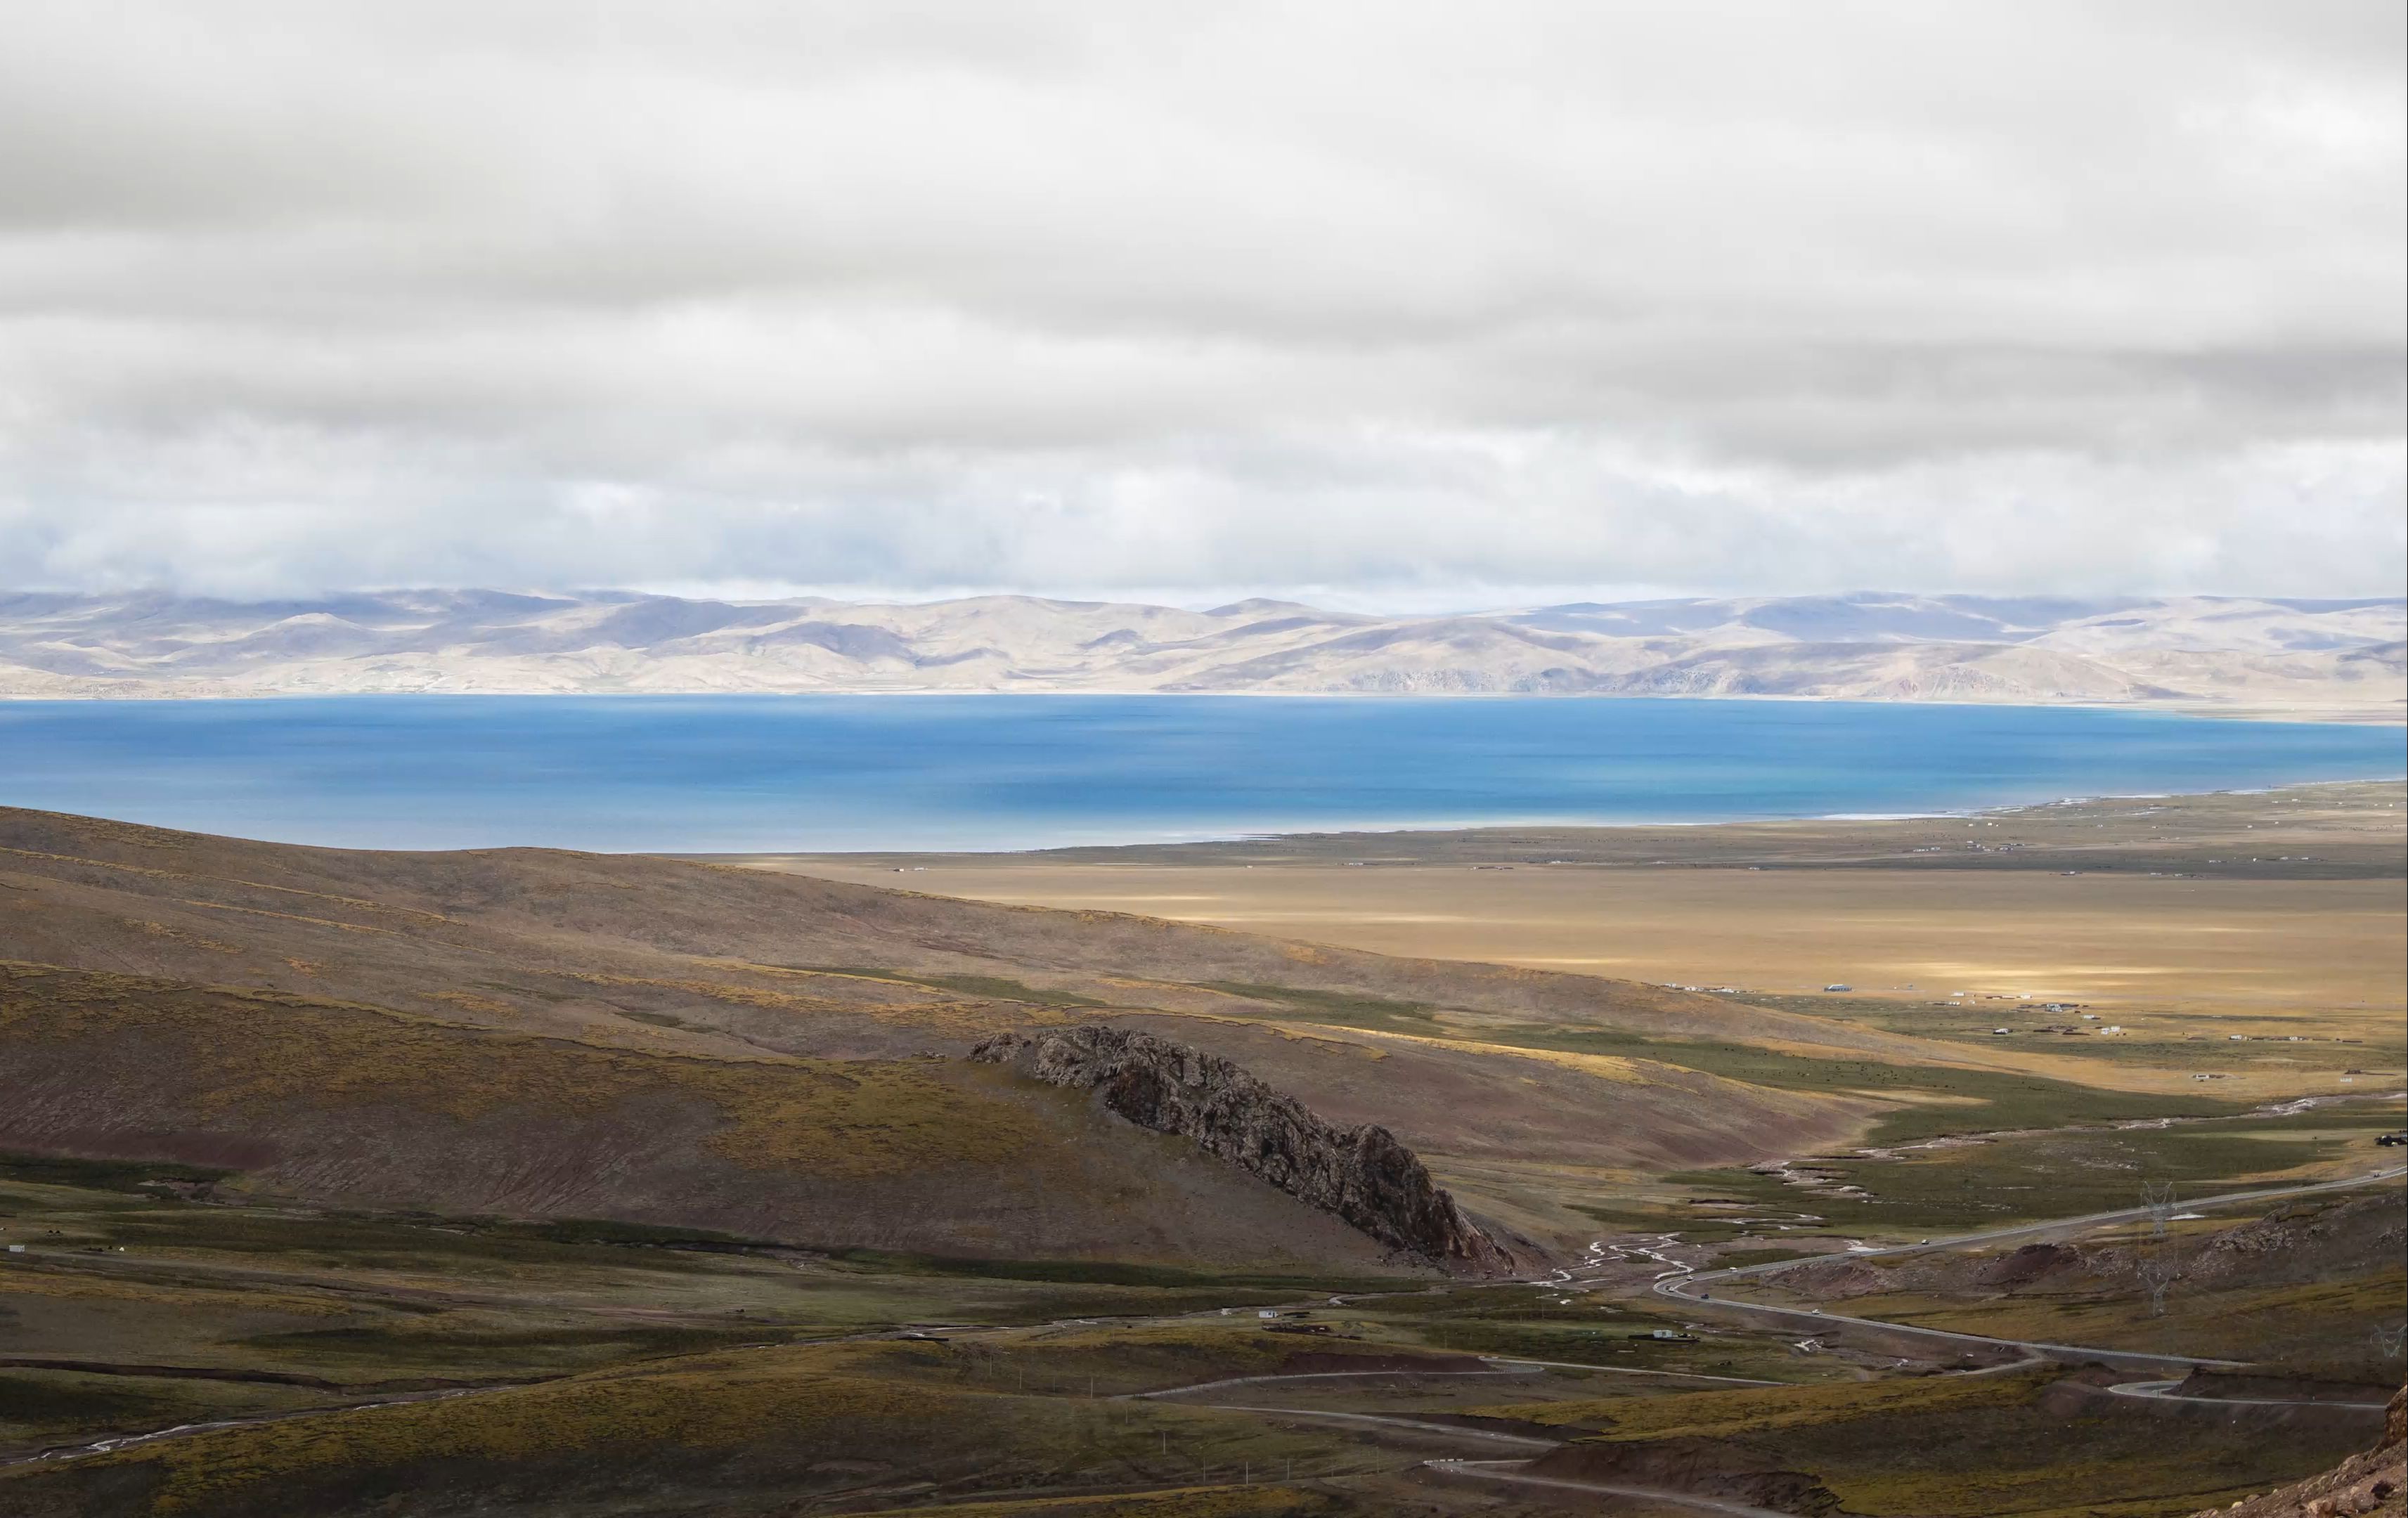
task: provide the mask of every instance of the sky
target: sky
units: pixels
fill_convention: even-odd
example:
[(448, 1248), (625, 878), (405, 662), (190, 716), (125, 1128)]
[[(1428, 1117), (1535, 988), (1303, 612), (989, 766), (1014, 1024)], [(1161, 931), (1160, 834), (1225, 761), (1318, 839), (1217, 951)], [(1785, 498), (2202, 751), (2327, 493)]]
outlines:
[(390, 585), (630, 586), (910, 596), (1000, 590), (1203, 603), (1257, 592), (1396, 609), (1660, 594), (1928, 591), (2396, 595), (2408, 589), (2403, 38), (2400, 0), (1862, 0), (1283, 3), (653, 3), (10, 0), (0, 62), (0, 587), (262, 595)]

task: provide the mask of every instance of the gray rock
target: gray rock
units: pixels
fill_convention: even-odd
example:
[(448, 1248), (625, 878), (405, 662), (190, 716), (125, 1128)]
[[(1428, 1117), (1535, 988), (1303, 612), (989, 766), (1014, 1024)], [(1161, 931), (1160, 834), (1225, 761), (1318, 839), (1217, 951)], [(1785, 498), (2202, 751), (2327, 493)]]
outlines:
[(1382, 1126), (1368, 1124), (1342, 1131), (1229, 1060), (1136, 1031), (1105, 1024), (998, 1036), (975, 1046), (971, 1059), (1007, 1065), (1052, 1085), (1096, 1090), (1108, 1110), (1141, 1126), (1187, 1138), (1206, 1153), (1251, 1172), (1293, 1196), (1341, 1219), (1382, 1243), (1453, 1268), (1485, 1274), (1511, 1273), (1513, 1256), (1463, 1214), (1414, 1153)]

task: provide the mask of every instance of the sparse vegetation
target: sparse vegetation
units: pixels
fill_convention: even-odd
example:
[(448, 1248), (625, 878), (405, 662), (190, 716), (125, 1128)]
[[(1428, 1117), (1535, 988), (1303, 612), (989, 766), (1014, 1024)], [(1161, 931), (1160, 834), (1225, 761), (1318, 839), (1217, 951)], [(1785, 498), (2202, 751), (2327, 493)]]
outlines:
[(1875, 1123), (1867, 1140), (1881, 1145), (1914, 1143), (1941, 1137), (2171, 1117), (2238, 1116), (2246, 1108), (2203, 1096), (2163, 1096), (2097, 1089), (2036, 1076), (1893, 1062), (1810, 1057), (1737, 1042), (1655, 1038), (1612, 1031), (1521, 1026), (1491, 1034), (1499, 1042), (1649, 1060), (1784, 1090), (1856, 1092), (1900, 1098), (1914, 1104), (1885, 1114)]
[[(1685, 1260), (1851, 1273), (1848, 1302), (1877, 1316), (2072, 1343), (2225, 1353), (2274, 1378), (2347, 1364), (2391, 1375), (2407, 1289), (2396, 1253), (2291, 1277), (2198, 1268), (2234, 1218), (2182, 1219), (2181, 1198), (2263, 1179), (2363, 1168), (2401, 1108), (2372, 1101), (2267, 1117), (2198, 1091), (2151, 1095), (1925, 1062), (1938, 1042), (1833, 1045), (1832, 1008), (1363, 955), (1111, 914), (1028, 911), (641, 859), (332, 856), (0, 813), (10, 889), (39, 904), (0, 933), (121, 968), (0, 965), (1, 1080), (152, 1123), (105, 1158), (0, 1153), (1, 1300), (0, 1456), (181, 1423), (280, 1417), (0, 1473), (0, 1511), (37, 1518), (238, 1518), (478, 1508), (539, 1517), (910, 1511), (1016, 1518), (1113, 1512), (1278, 1518), (1396, 1511), (1430, 1453), (1468, 1453), (1439, 1420), (1472, 1413), (1573, 1440), (1555, 1459), (1671, 1457), (1706, 1475), (1786, 1470), (1867, 1517), (2186, 1513), (2322, 1464), (2344, 1432), (2234, 1441), (2210, 1425), (2135, 1416), (2064, 1368), (1961, 1380), (1845, 1340), (1816, 1343), (1649, 1293), (1659, 1258), (1599, 1246), (1575, 1283), (1442, 1282), (1278, 1210), (1171, 1138), (1116, 1124), (1082, 1096), (953, 1059), (974, 1038), (1122, 1009), (1383, 1122), (1391, 1109), (1443, 1136), (1436, 1165), (1570, 1262), (1598, 1237), (1679, 1233)], [(2133, 1204), (2147, 1194), (2164, 1223), (2100, 1234), (2097, 1277), (1967, 1288), (1914, 1257), (1820, 1256), (1848, 1236), (1892, 1238)], [(1145, 1395), (1297, 1369), (1325, 1380), (1250, 1382), (1226, 1398), (1293, 1413), (1211, 1410), (1221, 1394)], [(2178, 1267), (2156, 1317), (2126, 1254), (2144, 1246)], [(2372, 1212), (2357, 1196), (2278, 1210), (2267, 1230)], [(1721, 1163), (1732, 1154), (1788, 1153), (1814, 1186)], [(1403, 1416), (1423, 1429), (1309, 1420), (1303, 1411)], [(1698, 1374), (1784, 1382), (1756, 1390), (1700, 1389)], [(2316, 1253), (2268, 1244), (2216, 1255), (2256, 1261)], [(1480, 1355), (1559, 1362), (1507, 1374)]]
[(1284, 1010), (1285, 1015), (1298, 1021), (1383, 1031), (1440, 1036), (1448, 1032), (1430, 1005), (1369, 995), (1321, 991), (1282, 984), (1218, 981), (1202, 982), (1204, 988), (1235, 997), (1271, 1004)]

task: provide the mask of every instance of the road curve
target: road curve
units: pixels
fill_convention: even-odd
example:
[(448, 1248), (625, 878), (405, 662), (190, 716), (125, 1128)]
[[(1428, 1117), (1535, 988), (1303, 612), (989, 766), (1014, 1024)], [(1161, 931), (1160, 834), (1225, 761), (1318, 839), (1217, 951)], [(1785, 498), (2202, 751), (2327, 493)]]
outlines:
[(1236, 1404), (1209, 1403), (1195, 1405), (1217, 1411), (1236, 1411), (1274, 1417), (1323, 1421), (1398, 1428), (1424, 1435), (1488, 1443), (1515, 1445), (1547, 1452), (1562, 1447), (1564, 1440), (1378, 1414), (1361, 1413), (1332, 1410), (1305, 1410)]
[[(1522, 1473), (1529, 1459), (1479, 1460), (1442, 1458), (1423, 1461), (1425, 1468), (1442, 1472), (1551, 1488), (1635, 1497), (1739, 1518), (1795, 1518), (1790, 1515), (1671, 1489), (1592, 1482)], [(1549, 1453), (1565, 1445), (1563, 1439), (1382, 1414), (1213, 1402), (1191, 1404), (1218, 1411), (1246, 1411), (1259, 1416), (1325, 1422), (1398, 1430), (1419, 1437), (1511, 1446)], [(1279, 1374), (1230, 1379), (1186, 1387), (1127, 1395), (1124, 1399), (1156, 1399), (1228, 1385), (1405, 1374), (1469, 1376), (1526, 1374), (1522, 1369), (1485, 1369), (1482, 1370), (1367, 1371)], [(1535, 1368), (1550, 1362), (1514, 1361), (1512, 1365)], [(1579, 1369), (1612, 1369), (1580, 1365)]]
[(1519, 1461), (1472, 1461), (1441, 1459), (1424, 1462), (1426, 1468), (1444, 1473), (1541, 1487), (1641, 1498), (1737, 1518), (1797, 1518), (1793, 1514), (1691, 1493), (1534, 1475), (1519, 1468), (1527, 1463)]
[(2184, 1395), (2172, 1390), (2182, 1383), (2177, 1382), (2137, 1382), (2115, 1384), (2104, 1389), (2112, 1395), (2132, 1397), (2225, 1407), (2298, 1407), (2306, 1406), (2347, 1409), (2379, 1412), (2386, 1411), (2386, 1403), (2291, 1398), (2252, 1398)]
[[(1821, 1326), (1846, 1325), (2045, 1357), (2093, 1360), (2119, 1368), (2227, 1368), (2240, 1363), (2209, 1357), (2155, 1353), (1984, 1336), (1834, 1313), (1814, 1308), (1798, 1308), (1707, 1296), (1702, 1289), (1716, 1283), (1769, 1274), (1811, 1262), (1813, 1257), (1801, 1257), (1670, 1277), (1656, 1282), (1654, 1292), (1696, 1307), (1781, 1317)], [(1855, 1257), (1919, 1253), (2041, 1236), (2150, 1217), (2153, 1209), (2140, 1207), (1982, 1231), (1922, 1242), (1852, 1252)], [(2408, 1165), (2336, 1181), (2228, 1193), (2183, 1202), (2187, 1210), (2358, 1188), (2408, 1175)]]
[(1770, 1387), (1796, 1384), (1787, 1382), (1645, 1368), (1593, 1365), (1587, 1363), (1533, 1359), (1516, 1356), (1496, 1356), (1483, 1355), (1482, 1359), (1504, 1366), (1526, 1366), (1580, 1370), (1600, 1373), (1712, 1382), (1733, 1385)]
[[(1656, 1292), (1695, 1307), (1789, 1317), (1822, 1325), (1843, 1325), (2023, 1352), (2026, 1360), (2071, 1355), (2114, 1364), (2127, 1362), (2189, 1368), (2230, 1365), (2235, 1362), (1998, 1339), (1770, 1305), (1692, 1296), (1685, 1288), (1776, 1271), (1803, 1262), (1793, 1259), (1684, 1275), (1656, 1282)], [(44, 1450), (0, 1460), (0, 1468), (68, 1461), (118, 1449), (226, 1428), (293, 1420), (416, 1401), (484, 1395), (518, 1389), (523, 1382), (393, 1396), (368, 1401), (292, 1410), (240, 1418), (182, 1425)], [(2149, 1216), (2150, 1209), (2137, 1208), (1968, 1234), (1922, 1243), (1856, 1252), (1861, 1254), (1912, 1253), (2023, 1238)], [(2356, 1188), (2408, 1174), (2408, 1165), (2334, 1181), (2226, 1194), (2185, 1202), (2185, 1208), (2203, 1208)], [(1763, 1511), (1652, 1489), (1622, 1488), (1467, 1469), (1461, 1472), (1618, 1495), (1641, 1496), (1727, 1513), (1753, 1514)], [(1537, 1439), (1364, 1414), (1319, 1413), (1287, 1410), (1232, 1407), (1228, 1410), (1390, 1425), (1427, 1432), (1484, 1437), (1555, 1447)], [(1608, 1374), (1641, 1374), (1771, 1385), (1777, 1382), (1746, 1382), (1745, 1379), (1559, 1362), (1487, 1357), (1493, 1366), (1555, 1366)], [(1245, 1378), (1138, 1395), (1154, 1397), (1264, 1380), (1313, 1379), (1330, 1375), (1398, 1374), (1391, 1372), (1317, 1373), (1313, 1376)], [(810, 1342), (838, 1342), (896, 1337), (892, 1329), (738, 1348), (764, 1349)], [(2238, 1404), (2240, 1399), (2176, 1397), (2172, 1399)], [(1514, 1374), (1511, 1369), (1452, 1372), (1455, 1374)], [(2370, 1404), (2295, 1403), (2272, 1404), (2363, 1407)], [(2163, 1396), (2161, 1392), (2131, 1391), (2123, 1396)], [(1055, 1320), (1052, 1326), (1091, 1320)], [(2173, 1382), (2141, 1383), (2166, 1387)]]
[(1177, 1397), (1189, 1394), (1232, 1386), (1304, 1381), (1357, 1380), (1404, 1376), (1515, 1376), (1534, 1373), (1512, 1368), (1448, 1369), (1391, 1368), (1319, 1372), (1274, 1373), (1230, 1378), (1152, 1391), (1118, 1395), (1111, 1400), (1146, 1400)]

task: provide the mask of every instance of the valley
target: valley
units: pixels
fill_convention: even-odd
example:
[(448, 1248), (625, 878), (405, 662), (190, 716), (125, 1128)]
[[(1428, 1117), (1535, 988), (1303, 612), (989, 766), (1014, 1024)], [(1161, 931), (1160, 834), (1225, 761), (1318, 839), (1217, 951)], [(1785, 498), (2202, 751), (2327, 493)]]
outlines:
[[(53, 1516), (414, 1511), (824, 1513), (1417, 1513), (2192, 1514), (2339, 1466), (2379, 1440), (2408, 1289), (2401, 1278), (2403, 1071), (2394, 943), (2398, 785), (1987, 816), (2027, 847), (1923, 864), (1948, 822), (1278, 839), (1107, 857), (672, 859), (519, 850), (408, 854), (253, 843), (33, 811), (0, 811), (0, 1511)], [(2027, 929), (2027, 952), (2103, 961), (2192, 922), (2200, 939), (2293, 945), (2273, 967), (2186, 953), (2161, 984), (2059, 988), (2042, 961), (1970, 986), (1979, 1011), (1873, 982), (1826, 992), (1823, 965), (1731, 991), (1708, 964), (1778, 966), (1823, 899), (1835, 959), (1969, 930), (2021, 884), (2187, 885), (2234, 832), (2275, 839), (2214, 905), (2187, 897)], [(2018, 984), (2126, 1022), (2129, 1036), (1988, 1033), (1992, 1017), (2031, 1021)], [(1176, 920), (1159, 900), (1203, 880), (1233, 919), (1279, 899), (1325, 903), (1313, 924)], [(1467, 906), (1453, 926), (1381, 922), (1449, 879)], [(1607, 966), (1515, 951), (1514, 933), (1584, 938)], [(1872, 910), (1855, 882), (1915, 881)]]

